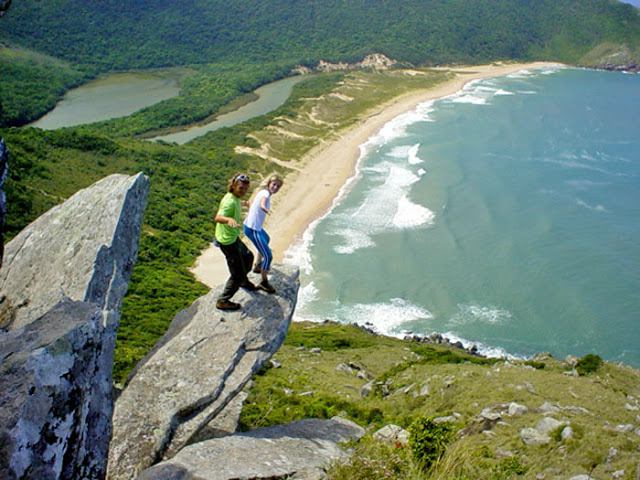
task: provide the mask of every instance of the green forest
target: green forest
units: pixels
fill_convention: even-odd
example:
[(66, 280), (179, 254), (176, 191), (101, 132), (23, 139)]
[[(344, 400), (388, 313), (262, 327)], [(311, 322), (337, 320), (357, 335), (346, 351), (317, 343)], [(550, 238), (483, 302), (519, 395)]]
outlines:
[[(249, 133), (267, 126), (278, 116), (294, 115), (304, 98), (320, 96), (339, 85), (342, 74), (315, 75), (296, 85), (289, 101), (277, 110), (234, 127), (218, 130), (182, 146), (144, 141), (143, 136), (208, 119), (233, 103), (248, 101), (257, 87), (292, 74), (296, 66), (314, 67), (319, 61), (359, 62), (366, 54), (381, 53), (405, 66), (420, 67), (512, 61), (548, 60), (587, 66), (598, 66), (607, 56), (624, 52), (623, 61), (640, 61), (640, 10), (615, 0), (477, 0), (471, 1), (453, 0), (277, 0), (257, 1), (187, 0), (175, 3), (162, 0), (115, 1), (19, 0), (0, 20), (0, 131), (11, 151), (10, 175), (5, 186), (8, 200), (7, 235), (9, 239), (49, 208), (108, 174), (145, 172), (152, 181), (139, 255), (124, 305), (116, 355), (115, 379), (121, 381), (166, 329), (176, 312), (207, 291), (187, 269), (213, 238), (212, 208), (224, 193), (227, 179), (239, 169), (261, 174), (274, 167), (234, 151), (235, 145), (253, 145)], [(172, 69), (180, 79), (181, 95), (143, 109), (130, 116), (51, 132), (24, 126), (51, 110), (68, 90), (102, 74), (143, 69)]]

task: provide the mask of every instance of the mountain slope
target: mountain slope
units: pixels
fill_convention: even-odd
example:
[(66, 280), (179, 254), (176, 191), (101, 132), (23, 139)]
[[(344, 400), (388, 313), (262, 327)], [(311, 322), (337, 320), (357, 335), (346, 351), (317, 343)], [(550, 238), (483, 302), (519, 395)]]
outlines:
[(384, 0), (235, 0), (187, 0), (180, 2), (161, 0), (120, 1), (104, 0), (97, 2), (70, 0), (21, 0), (4, 18), (0, 39), (58, 56), (75, 63), (95, 66), (99, 70), (154, 67), (229, 60), (248, 62), (278, 59), (312, 63), (318, 60), (356, 60), (368, 53), (379, 52), (393, 58), (423, 65), (463, 62), (477, 63), (505, 59), (540, 59), (579, 63), (582, 56), (603, 42), (626, 44), (637, 54), (640, 43), (640, 14), (631, 5), (609, 0), (539, 0), (532, 2), (512, 0), (406, 0), (397, 3)]

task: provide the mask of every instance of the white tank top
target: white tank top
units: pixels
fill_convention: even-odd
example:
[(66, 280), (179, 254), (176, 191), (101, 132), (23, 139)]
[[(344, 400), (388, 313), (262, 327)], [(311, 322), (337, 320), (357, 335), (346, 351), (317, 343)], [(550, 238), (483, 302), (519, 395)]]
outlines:
[(270, 209), (270, 192), (264, 188), (258, 192), (250, 207), (244, 222), (244, 225), (254, 230), (261, 230), (267, 214), (260, 208), (261, 199), (266, 197), (266, 205), (267, 209)]

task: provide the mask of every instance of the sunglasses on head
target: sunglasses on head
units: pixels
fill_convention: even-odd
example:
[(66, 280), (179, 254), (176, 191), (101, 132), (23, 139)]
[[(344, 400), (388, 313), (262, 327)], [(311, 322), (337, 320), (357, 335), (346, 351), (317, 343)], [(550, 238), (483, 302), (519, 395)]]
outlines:
[(244, 174), (241, 174), (236, 177), (235, 181), (249, 182), (250, 180), (248, 175)]

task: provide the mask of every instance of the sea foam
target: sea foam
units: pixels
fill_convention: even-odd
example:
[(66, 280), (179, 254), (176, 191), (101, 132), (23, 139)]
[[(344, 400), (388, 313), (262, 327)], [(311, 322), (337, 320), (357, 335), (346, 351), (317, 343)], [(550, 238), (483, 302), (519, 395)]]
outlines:
[(408, 169), (389, 164), (388, 173), (383, 184), (370, 190), (364, 199), (358, 206), (333, 215), (331, 219), (333, 226), (330, 230), (330, 235), (341, 236), (345, 239), (333, 249), (338, 253), (347, 254), (354, 253), (357, 249), (375, 245), (371, 236), (387, 231), (403, 228), (415, 228), (432, 224), (435, 216), (429, 209), (411, 202), (407, 197), (407, 189), (421, 178)]
[(433, 315), (426, 309), (401, 298), (393, 298), (386, 302), (366, 304), (345, 305), (341, 306), (336, 310), (336, 314), (339, 320), (343, 322), (353, 323), (371, 328), (378, 333), (390, 336), (399, 336), (398, 330), (404, 323), (422, 319), (427, 320), (433, 318)]

